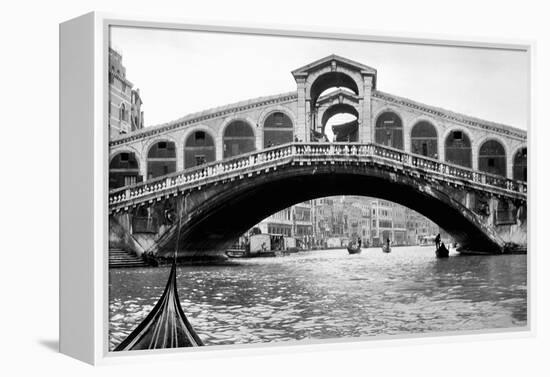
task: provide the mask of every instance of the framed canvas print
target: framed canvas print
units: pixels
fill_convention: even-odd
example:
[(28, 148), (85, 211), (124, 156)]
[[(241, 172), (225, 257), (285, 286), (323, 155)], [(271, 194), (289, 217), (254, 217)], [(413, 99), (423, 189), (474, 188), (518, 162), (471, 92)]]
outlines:
[(526, 333), (530, 332), (528, 225), (528, 134), (531, 104), (531, 44), (510, 42), (441, 40), (306, 29), (301, 30), (248, 28), (241, 25), (201, 25), (120, 17), (92, 13), (60, 24), (61, 162), (61, 351), (91, 363), (152, 355), (261, 349), (265, 352), (278, 347), (426, 337), (499, 333)]

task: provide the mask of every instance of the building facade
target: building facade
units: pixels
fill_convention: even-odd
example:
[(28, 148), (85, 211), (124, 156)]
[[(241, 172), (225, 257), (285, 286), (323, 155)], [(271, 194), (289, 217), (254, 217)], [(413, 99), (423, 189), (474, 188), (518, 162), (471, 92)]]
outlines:
[(140, 94), (139, 89), (134, 89), (132, 83), (126, 78), (126, 69), (122, 62), (122, 55), (114, 49), (109, 48), (109, 130), (111, 138), (144, 128), (144, 116), (141, 107), (143, 103)]
[(277, 234), (295, 238), (301, 247), (309, 249), (314, 245), (314, 236), (313, 201), (307, 201), (287, 208), (272, 215), (258, 223), (255, 227), (260, 229), (262, 233)]
[[(122, 55), (111, 47), (109, 50), (109, 130), (110, 138), (126, 134), (144, 128), (144, 115), (141, 109), (142, 101), (140, 94), (139, 89), (133, 89), (133, 85), (126, 77), (126, 69), (122, 63)], [(134, 151), (125, 151), (121, 153), (111, 157), (109, 167), (110, 171), (109, 182), (109, 188), (114, 188), (134, 184), (143, 180), (143, 176), (139, 168), (138, 158)]]

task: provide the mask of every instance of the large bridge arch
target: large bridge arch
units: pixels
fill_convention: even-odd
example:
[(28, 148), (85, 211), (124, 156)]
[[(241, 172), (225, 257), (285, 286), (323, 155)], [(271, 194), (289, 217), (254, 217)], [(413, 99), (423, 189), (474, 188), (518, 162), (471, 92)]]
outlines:
[[(469, 210), (449, 193), (446, 186), (441, 186), (414, 176), (395, 174), (392, 170), (373, 165), (358, 168), (352, 164), (338, 164), (332, 165), (316, 164), (310, 165), (293, 164), (266, 174), (255, 174), (246, 179), (230, 181), (230, 189), (224, 184), (213, 186), (189, 193), (183, 199), (188, 210), (183, 219), (180, 238), (181, 251), (200, 253), (227, 247), (232, 241), (255, 224), (272, 214), (294, 204), (317, 198), (336, 195), (358, 195), (375, 197), (401, 204), (418, 212), (432, 220), (446, 230), (466, 248), (473, 247), (486, 252), (499, 252), (501, 246), (496, 235)], [(174, 230), (159, 240), (158, 244), (162, 255), (162, 250), (169, 252), (174, 249)], [(256, 204), (263, 203), (262, 207)]]

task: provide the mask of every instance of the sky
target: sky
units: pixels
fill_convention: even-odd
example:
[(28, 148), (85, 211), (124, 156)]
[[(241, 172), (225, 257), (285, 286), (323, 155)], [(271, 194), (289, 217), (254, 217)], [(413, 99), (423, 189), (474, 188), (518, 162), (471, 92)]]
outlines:
[(111, 27), (111, 46), (122, 53), (127, 78), (141, 91), (146, 126), (161, 124), (177, 119), (187, 114), (252, 98), (296, 90), (296, 83), (290, 71), (331, 54), (336, 54), (378, 69), (377, 89), (420, 102), (526, 130), (529, 107), (529, 55), (522, 51), (370, 42), (204, 32), (166, 30), (146, 28)]

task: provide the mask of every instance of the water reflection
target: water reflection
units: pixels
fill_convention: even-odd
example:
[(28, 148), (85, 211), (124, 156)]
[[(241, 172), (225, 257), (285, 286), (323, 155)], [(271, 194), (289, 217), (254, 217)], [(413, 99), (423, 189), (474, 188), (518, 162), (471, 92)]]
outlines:
[[(432, 248), (405, 247), (393, 249), (391, 254), (384, 254), (378, 249), (368, 249), (357, 255), (349, 255), (343, 250), (305, 252), (282, 258), (263, 258), (233, 261), (223, 265), (179, 267), (178, 272), (179, 294), (183, 308), (198, 334), (206, 345), (266, 342), (291, 340), (421, 333), (437, 331), (470, 330), (525, 326), (527, 318), (526, 255), (451, 257), (447, 259), (434, 259)], [(146, 316), (162, 293), (168, 274), (168, 268), (110, 270), (110, 346), (115, 347)]]

